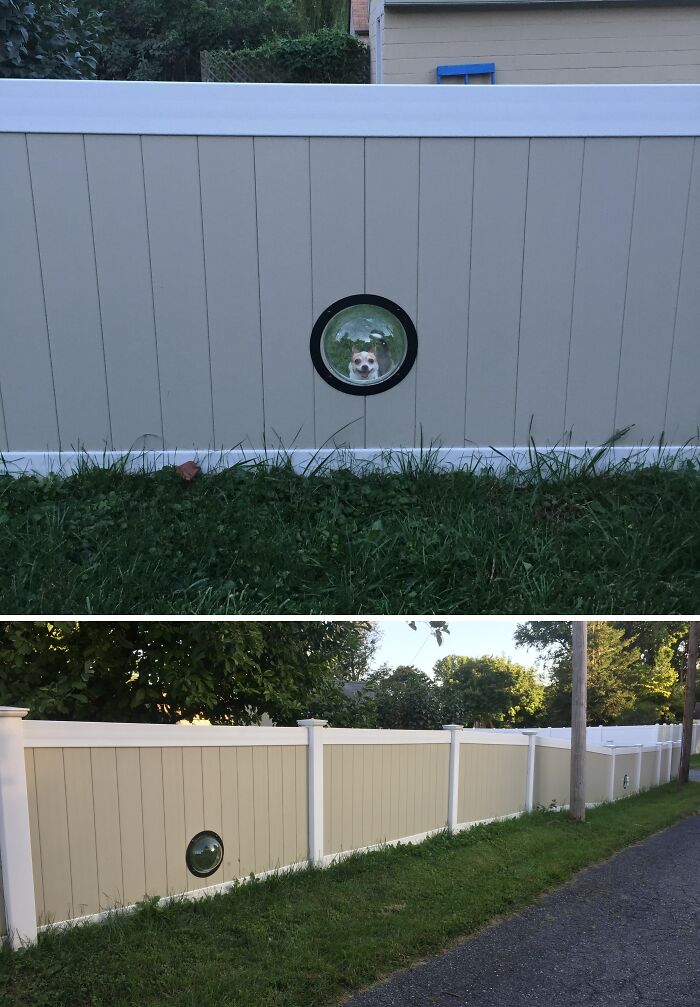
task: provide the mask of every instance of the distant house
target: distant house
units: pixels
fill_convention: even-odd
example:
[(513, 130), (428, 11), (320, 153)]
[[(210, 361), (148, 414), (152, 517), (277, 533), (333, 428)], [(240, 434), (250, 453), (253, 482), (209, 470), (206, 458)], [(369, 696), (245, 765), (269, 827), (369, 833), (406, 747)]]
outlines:
[[(641, 0), (438, 0), (368, 0), (368, 36), (371, 52), (371, 79), (373, 83), (460, 83), (551, 84), (591, 83), (700, 83), (700, 0), (668, 2)], [(350, 21), (360, 24), (359, 11)], [(352, 0), (353, 12), (359, 0)]]
[(368, 35), (369, 25), (368, 17), (369, 13), (369, 5), (368, 0), (350, 0), (349, 11), (349, 30), (351, 34), (358, 36), (361, 40), (366, 40)]

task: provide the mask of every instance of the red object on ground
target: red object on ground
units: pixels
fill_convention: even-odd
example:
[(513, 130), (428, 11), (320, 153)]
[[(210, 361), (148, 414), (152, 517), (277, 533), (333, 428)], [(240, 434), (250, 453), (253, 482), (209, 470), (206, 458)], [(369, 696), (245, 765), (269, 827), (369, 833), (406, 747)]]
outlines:
[(187, 481), (191, 481), (200, 473), (201, 469), (199, 465), (192, 460), (189, 460), (184, 463), (175, 467), (176, 473), (182, 478)]

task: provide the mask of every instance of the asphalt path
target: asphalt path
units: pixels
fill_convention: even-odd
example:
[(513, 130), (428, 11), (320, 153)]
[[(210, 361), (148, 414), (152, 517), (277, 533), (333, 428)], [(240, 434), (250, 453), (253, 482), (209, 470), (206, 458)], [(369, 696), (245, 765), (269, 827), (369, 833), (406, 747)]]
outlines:
[[(398, 973), (386, 981), (345, 1001), (345, 1007), (528, 1007), (698, 1007), (700, 1003), (700, 815), (696, 815), (619, 852), (607, 862), (582, 871), (572, 881), (516, 915), (503, 920), (424, 963)], [(691, 775), (700, 780), (700, 770)]]

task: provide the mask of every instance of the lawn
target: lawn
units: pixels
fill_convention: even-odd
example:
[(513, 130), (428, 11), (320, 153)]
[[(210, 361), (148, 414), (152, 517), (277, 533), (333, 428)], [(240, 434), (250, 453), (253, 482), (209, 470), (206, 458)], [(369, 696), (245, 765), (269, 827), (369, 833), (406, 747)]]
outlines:
[(0, 954), (0, 981), (4, 1007), (192, 1007), (322, 1007), (444, 947), (502, 915), (514, 912), (584, 868), (700, 809), (700, 784), (690, 784), (679, 794), (675, 783), (589, 812), (585, 825), (575, 824), (563, 813), (539, 811), (519, 819), (479, 827), (452, 837), (442, 834), (418, 846), (388, 848), (349, 859), (325, 871), (310, 870), (240, 886), (231, 892), (195, 902), (178, 902), (160, 910), (148, 903), (132, 915), (113, 916), (108, 923), (43, 934), (37, 947), (14, 954), (6, 949)]
[(434, 472), (427, 463), (399, 473), (352, 474), (348, 470), (299, 476), (288, 467), (236, 467), (183, 482), (170, 468), (150, 475), (87, 467), (69, 478), (0, 477), (0, 612), (7, 614), (170, 614), (363, 614), (676, 613), (696, 611), (700, 597), (700, 473), (694, 465), (675, 472), (653, 467), (601, 474), (554, 472), (550, 477)]

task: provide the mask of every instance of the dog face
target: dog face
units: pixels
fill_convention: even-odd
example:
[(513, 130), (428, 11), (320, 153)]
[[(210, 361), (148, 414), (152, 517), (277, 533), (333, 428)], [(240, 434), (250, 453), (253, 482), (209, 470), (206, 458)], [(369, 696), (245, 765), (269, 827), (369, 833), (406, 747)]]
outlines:
[(379, 365), (376, 354), (376, 348), (373, 344), (368, 350), (362, 350), (354, 346), (352, 348), (352, 355), (349, 367), (349, 372), (350, 376), (353, 380), (360, 381), (377, 380), (379, 376)]

